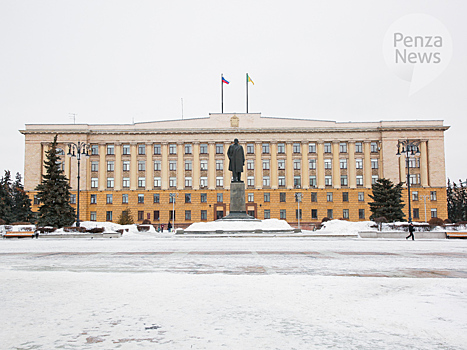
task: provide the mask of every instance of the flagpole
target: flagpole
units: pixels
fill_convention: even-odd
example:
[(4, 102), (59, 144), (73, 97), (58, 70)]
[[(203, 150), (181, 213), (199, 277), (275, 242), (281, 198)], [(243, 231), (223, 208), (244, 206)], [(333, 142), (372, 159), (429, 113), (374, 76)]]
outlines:
[(246, 112), (248, 115), (248, 73), (246, 73)]
[(224, 85), (223, 80), (223, 74), (221, 74), (221, 112), (223, 115), (223, 83)]

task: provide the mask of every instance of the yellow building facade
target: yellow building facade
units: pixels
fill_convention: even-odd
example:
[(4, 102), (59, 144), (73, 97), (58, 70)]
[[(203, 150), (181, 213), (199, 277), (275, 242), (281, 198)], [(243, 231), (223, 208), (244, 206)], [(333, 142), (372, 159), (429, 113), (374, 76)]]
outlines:
[[(242, 179), (245, 183), (247, 211), (259, 219), (272, 218), (284, 219), (296, 226), (300, 217), (301, 227), (320, 221), (325, 217), (347, 219), (352, 221), (367, 220), (371, 214), (368, 203), (372, 184), (379, 178), (387, 178), (395, 183), (406, 182), (407, 167), (404, 158), (396, 155), (398, 141), (410, 139), (419, 143), (420, 155), (410, 160), (410, 175), (414, 221), (424, 221), (434, 217), (447, 218), (444, 143), (444, 133), (448, 128), (440, 121), (421, 121), (341, 122), (263, 117), (258, 113), (242, 114), (211, 114), (205, 118), (138, 123), (129, 125), (117, 124), (94, 125), (80, 124), (55, 125), (29, 124), (21, 131), (25, 136), (25, 188), (34, 201), (33, 210), (38, 210), (38, 203), (34, 189), (40, 183), (44, 168), (45, 153), (56, 134), (61, 152), (61, 165), (72, 186), (72, 201), (76, 203), (77, 175), (77, 160), (66, 156), (69, 142), (85, 142), (90, 145), (90, 156), (82, 159), (80, 170), (80, 220), (116, 221), (123, 211), (130, 209), (136, 222), (147, 219), (154, 223), (167, 224), (174, 212), (176, 227), (185, 227), (194, 222), (214, 220), (229, 213), (229, 193), (231, 174), (228, 170), (227, 149), (236, 137), (244, 148), (246, 160)], [(403, 192), (403, 198), (407, 203), (407, 191)]]

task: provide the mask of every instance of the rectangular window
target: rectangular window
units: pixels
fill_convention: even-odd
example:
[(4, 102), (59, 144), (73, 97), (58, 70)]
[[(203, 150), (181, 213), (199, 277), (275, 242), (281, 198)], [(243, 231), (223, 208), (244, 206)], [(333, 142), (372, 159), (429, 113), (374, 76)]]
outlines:
[(156, 155), (160, 155), (161, 153), (161, 145), (159, 144), (154, 144), (154, 154)]
[(159, 221), (160, 219), (160, 214), (159, 210), (157, 210), (153, 211), (154, 222), (155, 221)]
[(176, 187), (177, 181), (176, 182), (176, 177), (170, 177), (169, 180), (169, 187)]
[(316, 159), (309, 159), (309, 169), (311, 170), (315, 170), (316, 168)]
[[(410, 168), (419, 168), (420, 166), (419, 158), (412, 158), (412, 157), (408, 159), (408, 163)], [(405, 167), (407, 168), (407, 162)]]
[(293, 166), (294, 170), (300, 170), (301, 168), (301, 163), (300, 159), (294, 159), (293, 162)]
[(223, 178), (221, 175), (220, 177), (216, 177), (216, 187), (223, 187)]
[(216, 144), (216, 154), (223, 154), (223, 144)]
[(91, 211), (90, 214), (90, 221), (96, 221), (97, 219), (97, 215), (96, 211)]
[(302, 153), (300, 152), (301, 150), (300, 143), (293, 143), (293, 153)]
[(311, 218), (315, 220), (319, 219), (318, 218), (318, 216), (317, 209), (312, 209), (311, 212)]
[(161, 171), (161, 161), (154, 161), (154, 171)]
[(269, 187), (270, 185), (270, 177), (268, 176), (263, 176), (263, 187)]
[(359, 186), (363, 186), (363, 176), (361, 175), (357, 175), (356, 178), (356, 185)]
[(269, 143), (263, 143), (262, 146), (262, 153), (265, 154), (269, 154), (270, 152), (270, 148)]
[(347, 159), (340, 159), (340, 169), (347, 169)]
[(331, 143), (324, 143), (324, 153), (331, 153), (332, 151), (332, 147)]
[(161, 177), (154, 177), (154, 187), (161, 187)]
[(254, 176), (248, 176), (247, 179), (247, 186), (254, 186)]
[(265, 209), (264, 212), (264, 219), (270, 219), (270, 211), (269, 209)]
[(280, 194), (280, 202), (286, 202), (286, 193), (282, 192)]
[(254, 161), (255, 163), (254, 159), (248, 159), (247, 162), (247, 170), (254, 170)]
[(192, 187), (192, 177), (186, 177), (185, 180), (185, 187)]
[(316, 153), (316, 143), (309, 143), (309, 153)]
[(223, 160), (216, 160), (216, 170), (222, 171), (223, 169)]
[(297, 219), (302, 219), (302, 209), (296, 209), (295, 211), (296, 215), (296, 219), (299, 220)]
[(144, 219), (144, 211), (138, 211), (138, 221), (143, 221)]
[(130, 178), (126, 177), (124, 179), (123, 177), (122, 183), (122, 187), (125, 188), (129, 188), (130, 186)]
[(358, 201), (363, 202), (364, 200), (364, 192), (358, 192)]
[(316, 180), (316, 176), (310, 176), (309, 179), (309, 183), (310, 181), (309, 185), (311, 188), (315, 188), (317, 185)]
[[(76, 194), (71, 194), (70, 197), (70, 204), (76, 204)], [(35, 202), (34, 204), (36, 204)]]
[(217, 201), (218, 203), (222, 203), (223, 201), (223, 193), (217, 193)]
[(281, 187), (285, 187), (285, 176), (279, 176), (278, 179), (278, 186)]
[(207, 171), (208, 169), (208, 161), (206, 160), (201, 160), (200, 163), (200, 170), (203, 171)]
[(114, 155), (114, 145), (107, 145), (107, 155)]
[(410, 178), (410, 183), (411, 185), (415, 185), (420, 183), (420, 174), (410, 174), (409, 180)]
[(190, 144), (185, 144), (185, 154), (192, 154), (192, 145)]
[(185, 193), (185, 203), (191, 203), (191, 193)]
[(268, 159), (266, 159), (262, 161), (263, 170), (270, 170), (270, 160)]
[(250, 144), (252, 143), (248, 144), (247, 145), (247, 154), (254, 154), (254, 144)]
[(328, 186), (332, 186), (332, 176), (330, 175), (326, 175), (325, 178), (325, 185)]
[(112, 211), (106, 211), (106, 221), (112, 221)]
[(113, 195), (111, 194), (107, 194), (106, 197), (106, 204), (113, 204)]
[(420, 218), (419, 213), (419, 208), (413, 208), (413, 219), (418, 219)]
[(343, 209), (343, 218), (345, 219), (349, 219), (349, 209)]
[(144, 194), (138, 194), (138, 202), (139, 204), (143, 204), (144, 202)]
[(374, 169), (378, 169), (378, 159), (371, 159), (371, 168)]
[(376, 184), (379, 178), (378, 175), (372, 175), (372, 184)]
[(186, 221), (190, 221), (191, 219), (191, 210), (185, 210), (185, 219)]
[(327, 197), (327, 202), (332, 202), (333, 200), (333, 193), (331, 192), (327, 192), (327, 196), (326, 199)]
[(417, 201), (419, 200), (418, 191), (413, 191), (412, 194), (412, 201)]
[(203, 221), (207, 220), (207, 210), (201, 210), (201, 220), (205, 220)]
[(349, 200), (349, 193), (347, 192), (343, 192), (342, 195), (343, 198), (343, 202), (348, 202)]
[(207, 203), (207, 193), (201, 193), (200, 196), (200, 202), (203, 203)]
[(363, 159), (359, 158), (358, 158), (354, 161), (356, 161), (356, 169), (363, 169)]
[(359, 219), (365, 219), (365, 209), (359, 209)]
[(130, 155), (130, 145), (126, 144), (124, 146), (123, 144), (122, 151), (123, 155)]
[(432, 208), (431, 211), (431, 218), (437, 218), (437, 208)]
[(376, 142), (371, 142), (370, 149), (371, 147), (371, 152), (373, 153), (377, 153), (378, 151), (378, 143)]
[(146, 152), (146, 145), (142, 144), (139, 144), (138, 147), (138, 154), (140, 155), (144, 155), (146, 154), (145, 150)]
[(324, 160), (324, 168), (327, 169), (332, 169), (332, 159), (328, 158), (327, 158), (325, 159)]
[(203, 188), (207, 187), (207, 181), (208, 181), (207, 177), (201, 177), (200, 180), (200, 187)]
[(145, 171), (145, 163), (147, 162), (143, 161), (138, 161), (138, 171)]
[(281, 170), (285, 170), (285, 159), (279, 159), (278, 162), (278, 169)]
[(362, 142), (356, 142), (355, 145), (355, 153), (362, 153), (363, 151)]
[(333, 209), (327, 209), (327, 216), (329, 219), (333, 219)]
[(128, 204), (128, 200), (129, 196), (128, 194), (122, 194), (122, 204)]
[(206, 144), (200, 144), (200, 154), (207, 154), (208, 152), (208, 145)]
[(130, 161), (123, 161), (122, 167), (123, 171), (130, 171)]
[(145, 187), (145, 183), (146, 179), (145, 177), (139, 177), (138, 180), (138, 187)]
[(311, 202), (317, 202), (317, 192), (311, 192)]
[(339, 149), (340, 153), (347, 153), (347, 143), (343, 142), (342, 141), (339, 145)]
[(177, 148), (176, 144), (169, 144), (169, 154), (173, 155), (177, 154)]
[(254, 202), (254, 193), (249, 193), (248, 192), (247, 197), (248, 202)]
[(107, 180), (107, 188), (113, 188), (114, 186), (114, 178), (112, 177), (108, 177)]
[(169, 161), (169, 171), (176, 171), (177, 169), (177, 161)]
[(433, 201), (437, 201), (437, 192), (435, 191), (431, 191), (430, 194), (430, 200)]
[(99, 154), (99, 150), (98, 152), (99, 148), (98, 145), (91, 145), (91, 155), (97, 155)]
[(341, 175), (341, 186), (347, 186), (348, 184), (348, 180), (347, 175)]
[(265, 191), (264, 196), (264, 202), (270, 202), (270, 193), (266, 193)]
[(91, 188), (97, 188), (98, 186), (98, 178), (91, 178)]
[(107, 164), (107, 171), (109, 172), (113, 172), (114, 170), (114, 161), (108, 161)]
[(286, 220), (286, 209), (280, 209), (280, 219)]
[(294, 176), (294, 188), (301, 188), (301, 176)]
[(278, 153), (280, 154), (284, 154), (285, 152), (285, 144), (283, 143), (279, 143), (278, 146)]
[(92, 161), (91, 164), (91, 171), (93, 172), (97, 172), (99, 167), (99, 162), (97, 161)]

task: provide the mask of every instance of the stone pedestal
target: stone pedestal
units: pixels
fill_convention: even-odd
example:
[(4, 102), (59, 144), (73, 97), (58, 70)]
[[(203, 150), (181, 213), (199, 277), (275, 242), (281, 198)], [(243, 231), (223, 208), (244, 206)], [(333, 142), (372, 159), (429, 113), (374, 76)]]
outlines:
[(249, 220), (260, 221), (250, 216), (246, 214), (245, 196), (245, 186), (244, 182), (232, 182), (230, 185), (230, 210), (229, 214), (221, 219), (219, 220)]

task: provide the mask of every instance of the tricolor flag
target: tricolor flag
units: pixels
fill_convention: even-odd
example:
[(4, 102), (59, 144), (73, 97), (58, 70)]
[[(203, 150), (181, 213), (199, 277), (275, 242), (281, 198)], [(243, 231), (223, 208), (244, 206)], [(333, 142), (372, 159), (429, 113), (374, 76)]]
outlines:
[(222, 79), (222, 83), (229, 84), (229, 83), (223, 76)]
[(254, 86), (254, 83), (250, 76), (247, 74), (247, 82), (251, 82)]

